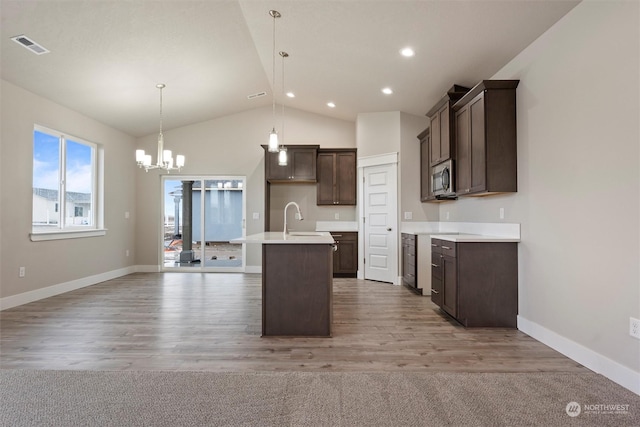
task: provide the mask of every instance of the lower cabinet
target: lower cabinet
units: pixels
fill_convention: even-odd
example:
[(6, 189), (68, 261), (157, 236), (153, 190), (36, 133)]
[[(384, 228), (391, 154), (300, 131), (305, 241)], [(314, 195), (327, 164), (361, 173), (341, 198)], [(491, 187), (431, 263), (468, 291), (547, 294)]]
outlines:
[(432, 238), (432, 269), (431, 298), (441, 309), (466, 327), (504, 327), (515, 328), (517, 324), (518, 290), (517, 251), (517, 243), (511, 242), (453, 242)]
[(358, 261), (358, 232), (330, 232), (335, 241), (338, 249), (333, 254), (333, 277), (357, 277)]
[(417, 276), (417, 236), (413, 234), (401, 233), (402, 251), (402, 281), (405, 286), (417, 293), (422, 294), (422, 289), (418, 289)]

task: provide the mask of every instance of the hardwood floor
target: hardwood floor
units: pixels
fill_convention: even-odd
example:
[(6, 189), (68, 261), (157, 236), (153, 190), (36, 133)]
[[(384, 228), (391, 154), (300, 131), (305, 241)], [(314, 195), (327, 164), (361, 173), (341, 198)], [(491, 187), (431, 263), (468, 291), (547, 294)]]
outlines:
[(517, 330), (507, 329), (466, 329), (444, 317), (428, 298), (418, 296), (405, 288), (382, 283), (353, 279), (334, 279), (334, 317), (332, 338), (261, 338), (261, 275), (202, 273), (137, 273), (0, 312), (0, 369), (144, 370), (251, 371), (391, 371), (531, 372), (536, 371), (579, 372), (585, 368)]

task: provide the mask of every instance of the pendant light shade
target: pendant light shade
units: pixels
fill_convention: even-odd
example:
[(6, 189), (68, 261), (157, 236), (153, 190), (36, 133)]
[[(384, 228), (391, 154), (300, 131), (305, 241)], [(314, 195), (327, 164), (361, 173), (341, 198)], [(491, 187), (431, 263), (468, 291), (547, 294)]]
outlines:
[(164, 139), (162, 129), (162, 108), (163, 104), (162, 99), (162, 91), (165, 87), (165, 84), (157, 84), (156, 86), (160, 91), (160, 129), (158, 137), (157, 156), (157, 160), (156, 164), (152, 164), (152, 159), (151, 155), (146, 154), (145, 151), (140, 149), (136, 150), (136, 162), (140, 168), (144, 168), (147, 172), (151, 169), (162, 169), (167, 171), (176, 170), (180, 170), (185, 164), (185, 156), (181, 155), (177, 155), (174, 163), (172, 152), (173, 151), (164, 149)]
[(273, 128), (269, 135), (268, 151), (273, 153), (278, 152), (279, 143), (278, 140), (278, 135), (275, 129), (276, 128)]
[(287, 148), (283, 146), (281, 146), (278, 155), (278, 162), (279, 166), (286, 166), (288, 161)]

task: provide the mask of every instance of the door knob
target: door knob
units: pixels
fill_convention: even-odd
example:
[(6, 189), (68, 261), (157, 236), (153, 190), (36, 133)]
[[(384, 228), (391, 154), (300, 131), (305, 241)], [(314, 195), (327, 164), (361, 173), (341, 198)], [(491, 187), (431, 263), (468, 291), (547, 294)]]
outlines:
[(387, 231), (392, 231), (392, 228), (388, 227), (390, 228), (387, 228)]

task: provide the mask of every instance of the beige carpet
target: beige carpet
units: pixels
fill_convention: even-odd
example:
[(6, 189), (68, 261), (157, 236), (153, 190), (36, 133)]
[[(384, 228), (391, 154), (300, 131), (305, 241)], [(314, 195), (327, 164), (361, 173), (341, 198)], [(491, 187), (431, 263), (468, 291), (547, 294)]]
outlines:
[[(52, 371), (0, 370), (0, 426), (27, 426), (367, 426), (640, 426), (640, 397), (597, 374), (540, 373), (310, 373), (296, 372), (274, 373), (248, 373), (104, 371)], [(566, 409), (569, 402), (577, 402), (581, 412), (573, 418), (568, 415)], [(573, 405), (574, 416), (577, 406)]]

